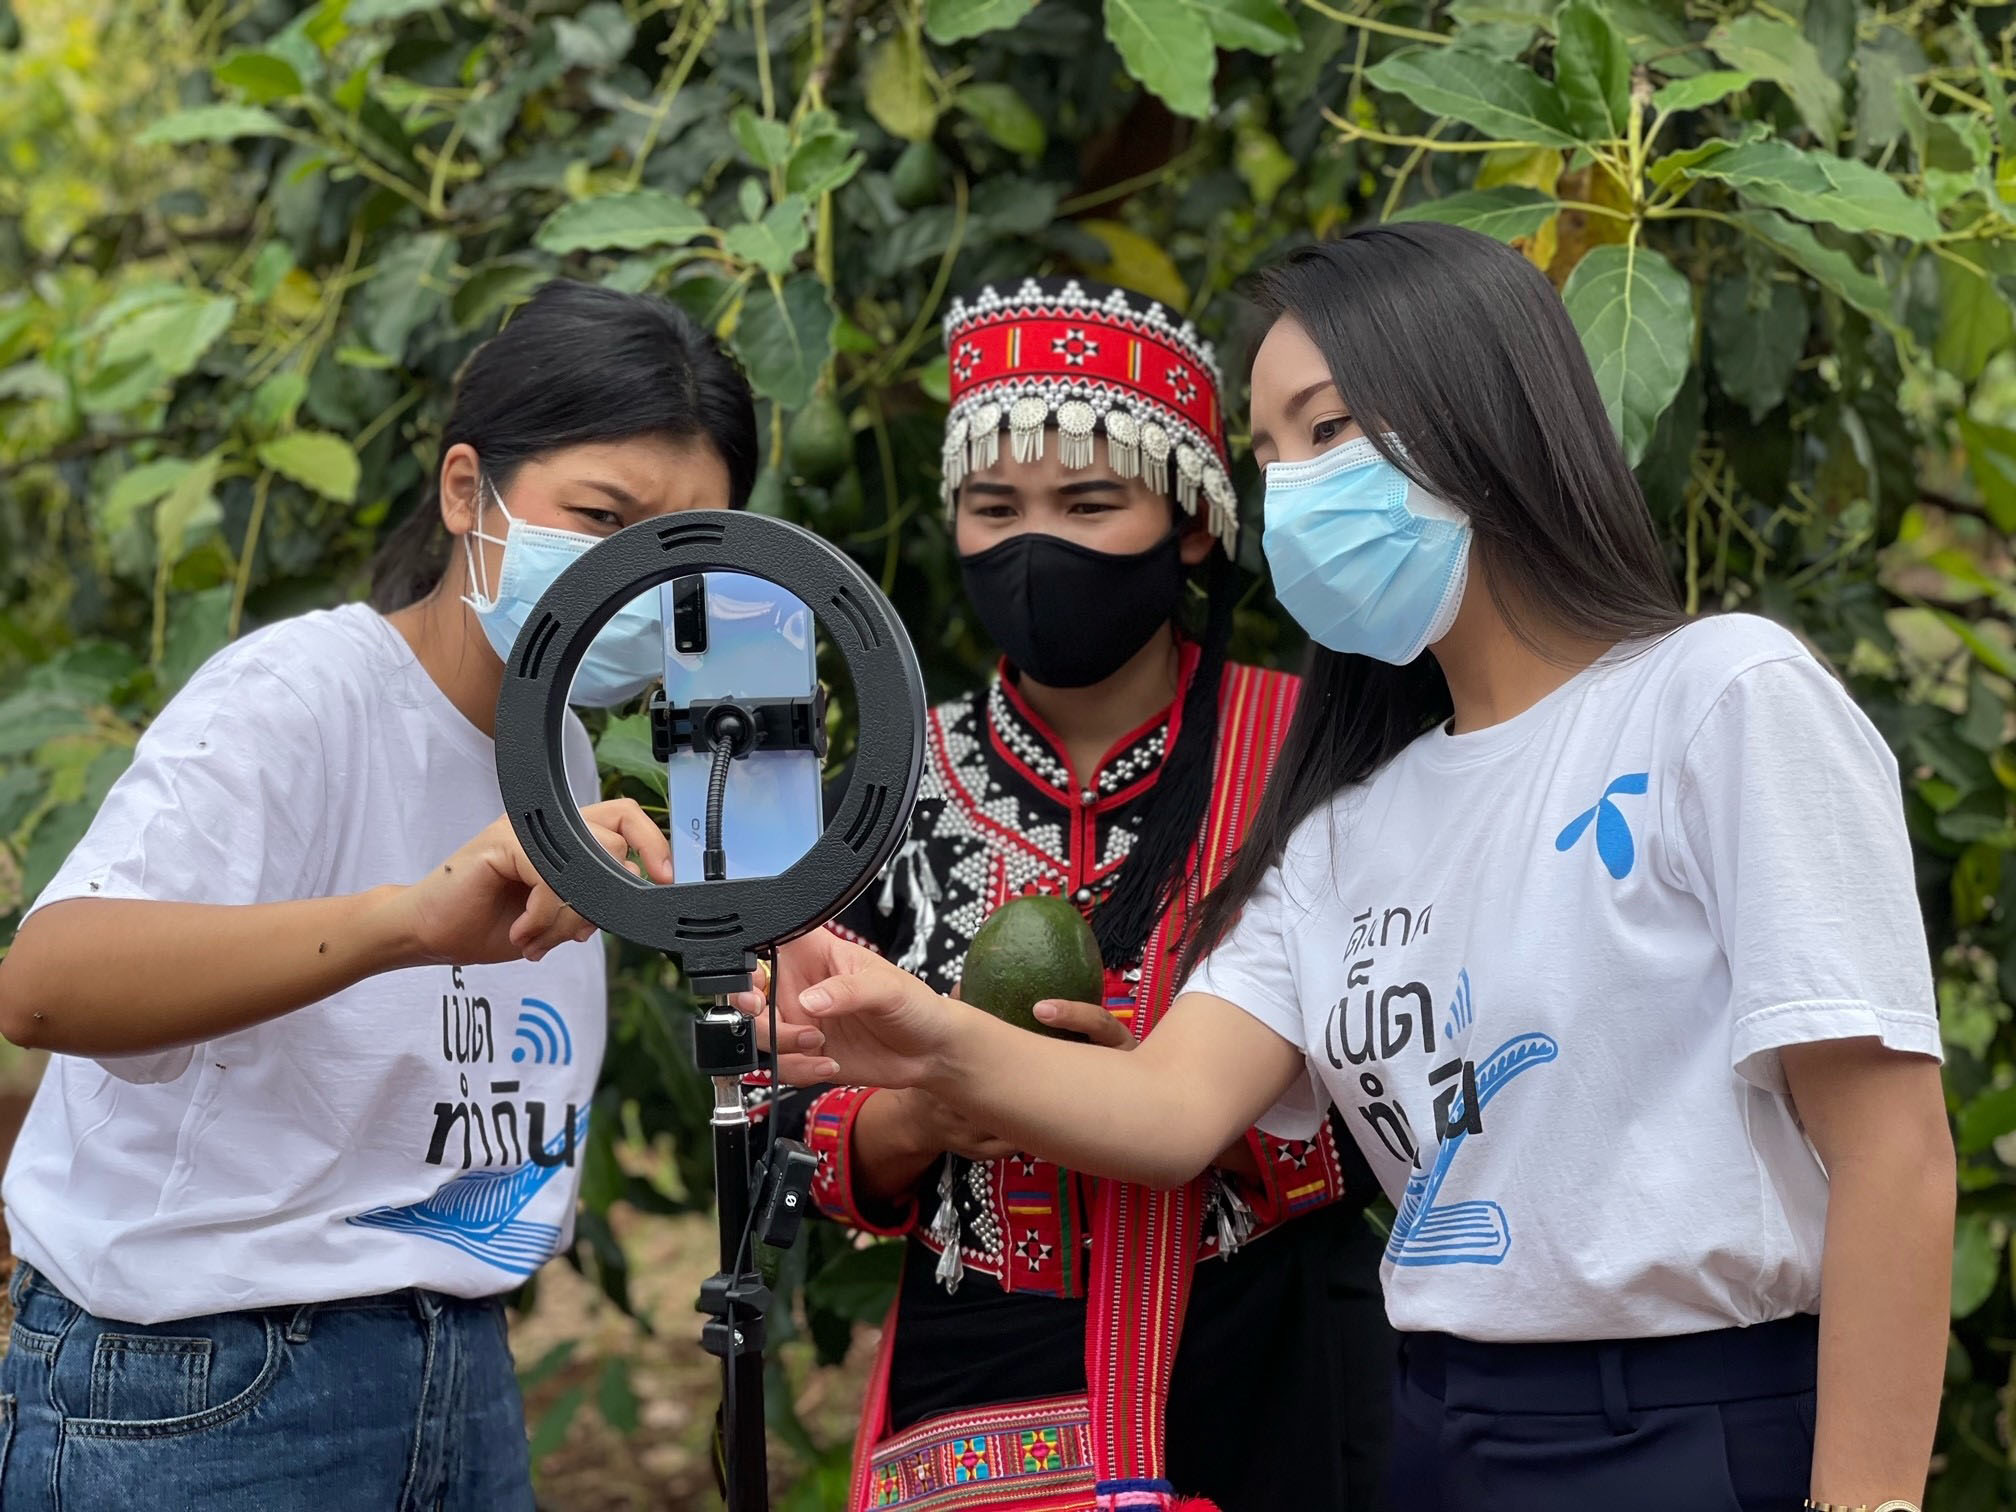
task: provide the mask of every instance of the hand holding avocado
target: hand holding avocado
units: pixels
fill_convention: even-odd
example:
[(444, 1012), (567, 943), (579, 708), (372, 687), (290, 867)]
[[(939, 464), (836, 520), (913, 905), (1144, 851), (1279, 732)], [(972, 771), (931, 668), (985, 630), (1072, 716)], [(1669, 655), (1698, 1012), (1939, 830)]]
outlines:
[[(975, 934), (965, 959), (959, 997), (1008, 1024), (1055, 1037), (1087, 1040), (1115, 1047), (1131, 1046), (1132, 1038), (1124, 1025), (1097, 1004), (1104, 995), (1104, 968), (1096, 940), (1080, 911), (1065, 898), (1034, 893), (1008, 900), (990, 914)], [(1051, 1011), (1038, 1015), (1039, 1002)]]

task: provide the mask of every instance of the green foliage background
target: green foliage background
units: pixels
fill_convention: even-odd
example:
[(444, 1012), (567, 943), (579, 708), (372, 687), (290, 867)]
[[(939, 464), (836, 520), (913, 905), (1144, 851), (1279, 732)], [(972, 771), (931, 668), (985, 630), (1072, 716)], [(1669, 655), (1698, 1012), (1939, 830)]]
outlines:
[[(1801, 628), (1847, 680), (1901, 755), (1951, 1059), (1947, 1079), (1962, 1158), (1952, 1357), (1935, 1508), (2016, 1507), (2009, 1420), (2016, 1194), (2016, 714), (2016, 117), (2010, 7), (1819, 0), (1452, 0), (1446, 4), (1253, 0), (233, 0), (136, 6), (93, 0), (0, 0), (0, 932), (74, 842), (150, 717), (208, 654), (249, 625), (361, 595), (365, 559), (389, 523), (426, 502), (435, 436), (455, 366), (537, 282), (557, 272), (667, 294), (727, 337), (758, 388), (770, 457), (755, 503), (844, 542), (898, 600), (941, 692), (984, 667), (934, 501), (945, 373), (935, 325), (947, 290), (988, 276), (1076, 267), (1158, 294), (1227, 335), (1238, 276), (1292, 243), (1377, 216), (1461, 221), (1515, 243), (1561, 286), (1695, 608), (1753, 608)], [(617, 1199), (662, 1211), (705, 1202), (705, 1098), (683, 1057), (676, 979), (626, 947), (577, 1261), (621, 1301), (628, 1275), (604, 1215)], [(815, 1346), (830, 1359), (886, 1296), (887, 1258), (825, 1232), (783, 1263)], [(629, 720), (601, 732), (611, 782), (659, 786)], [(1243, 655), (1285, 658), (1295, 637), (1256, 595), (1240, 621)], [(812, 1444), (785, 1413), (779, 1429), (820, 1470), (801, 1493), (815, 1506), (844, 1452)], [(665, 1157), (653, 1176), (618, 1162), (610, 1141), (625, 1129)], [(597, 1400), (619, 1426), (636, 1413), (623, 1381), (605, 1376)]]

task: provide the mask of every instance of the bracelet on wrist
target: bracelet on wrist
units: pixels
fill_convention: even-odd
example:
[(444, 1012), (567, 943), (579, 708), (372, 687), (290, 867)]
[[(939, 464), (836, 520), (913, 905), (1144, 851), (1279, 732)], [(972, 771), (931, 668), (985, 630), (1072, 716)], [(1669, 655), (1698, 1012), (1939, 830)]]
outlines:
[(1845, 1504), (1818, 1501), (1809, 1497), (1803, 1503), (1804, 1512), (1923, 1512), (1917, 1503), (1901, 1498), (1887, 1500), (1874, 1504), (1865, 1503)]

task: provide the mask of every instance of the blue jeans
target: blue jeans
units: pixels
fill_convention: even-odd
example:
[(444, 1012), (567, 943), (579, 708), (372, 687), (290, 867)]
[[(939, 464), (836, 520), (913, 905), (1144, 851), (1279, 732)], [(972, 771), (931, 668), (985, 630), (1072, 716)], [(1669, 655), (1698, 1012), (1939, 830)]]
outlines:
[(164, 1512), (532, 1512), (525, 1420), (501, 1306), (419, 1291), (293, 1308), (218, 1314), (157, 1325), (130, 1325), (86, 1313), (23, 1263), (10, 1288), (17, 1314), (7, 1355), (0, 1362), (0, 1504), (9, 1512), (96, 1512), (125, 1508)]

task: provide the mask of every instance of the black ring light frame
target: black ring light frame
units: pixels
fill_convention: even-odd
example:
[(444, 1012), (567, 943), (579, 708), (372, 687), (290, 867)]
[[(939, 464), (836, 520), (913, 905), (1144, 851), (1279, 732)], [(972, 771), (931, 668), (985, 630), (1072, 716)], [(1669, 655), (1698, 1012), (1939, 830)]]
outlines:
[[(854, 562), (808, 530), (773, 518), (721, 511), (695, 511), (640, 522), (599, 543), (563, 572), (542, 596), (509, 656), (497, 710), (496, 761), (506, 812), (532, 864), (557, 895), (584, 918), (611, 933), (678, 958), (694, 990), (716, 1001), (693, 1025), (695, 1068), (711, 1079), (721, 1270), (702, 1286), (703, 1347), (723, 1360), (723, 1432), (719, 1467), (729, 1512), (768, 1512), (763, 1392), (765, 1315), (771, 1299), (752, 1260), (751, 1237), (788, 1248), (803, 1215), (814, 1161), (801, 1145), (773, 1138), (767, 1160), (754, 1155), (742, 1077), (759, 1066), (751, 1023), (727, 1004), (726, 995), (749, 988), (758, 951), (798, 937), (831, 918), (869, 886), (895, 851), (913, 808), (922, 768), (926, 706), (923, 683), (909, 638), (886, 598)], [(596, 634), (632, 598), (673, 579), (711, 572), (745, 573), (773, 582), (802, 601), (845, 660), (858, 713), (858, 744), (847, 792), (814, 846), (782, 874), (771, 878), (655, 884), (623, 870), (591, 835), (566, 780), (562, 731), (574, 675)]]
[[(808, 530), (774, 518), (722, 511), (695, 511), (638, 523), (601, 542), (566, 570), (540, 599), (512, 651), (498, 705), (497, 758), (506, 811), (530, 859), (555, 892), (580, 915), (608, 932), (679, 958), (698, 992), (718, 992), (752, 973), (756, 951), (795, 938), (829, 919), (864, 890), (894, 852), (914, 801), (922, 766), (925, 693), (912, 646), (892, 607), (858, 565)], [(573, 676), (595, 634), (635, 595), (677, 577), (728, 571), (766, 578), (802, 600), (843, 656), (854, 690), (860, 736), (849, 785), (838, 812), (811, 850), (779, 877), (663, 885), (637, 879), (619, 867), (590, 835), (566, 782), (561, 732)]]

